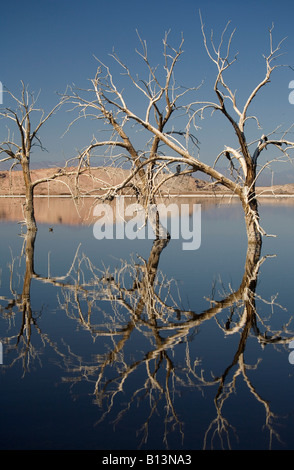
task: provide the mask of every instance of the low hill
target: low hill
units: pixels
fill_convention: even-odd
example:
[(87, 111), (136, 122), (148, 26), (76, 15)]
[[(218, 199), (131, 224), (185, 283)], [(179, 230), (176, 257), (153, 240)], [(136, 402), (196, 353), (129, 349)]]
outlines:
[[(101, 194), (107, 190), (112, 185), (120, 184), (129, 174), (129, 170), (110, 167), (102, 167), (89, 170), (79, 176), (79, 190), (81, 195), (96, 195)], [(35, 195), (64, 196), (75, 194), (76, 183), (75, 176), (75, 168), (66, 168), (66, 175), (62, 175), (55, 180), (49, 182), (50, 177), (55, 173), (59, 171), (58, 168), (47, 168), (43, 169), (35, 169), (31, 170), (32, 181), (44, 180), (44, 182), (36, 186)], [(170, 179), (160, 187), (163, 194), (177, 195), (208, 194), (231, 194), (225, 188), (219, 185), (213, 185), (209, 183), (190, 175), (180, 175)], [(24, 195), (24, 188), (22, 171), (0, 171), (0, 196), (20, 196)], [(256, 192), (260, 195), (294, 195), (294, 183), (292, 184), (279, 185), (264, 187), (258, 187)], [(126, 194), (132, 194), (132, 190), (129, 188), (123, 191)]]

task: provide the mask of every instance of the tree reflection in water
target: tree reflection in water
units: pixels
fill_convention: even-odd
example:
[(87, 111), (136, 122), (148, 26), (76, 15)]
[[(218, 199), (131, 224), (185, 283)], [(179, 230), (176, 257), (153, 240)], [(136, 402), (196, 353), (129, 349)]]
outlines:
[[(139, 447), (147, 443), (149, 434), (152, 430), (152, 419), (161, 409), (165, 410), (163, 438), (164, 445), (168, 448), (168, 434), (177, 431), (184, 441), (184, 425), (177, 411), (175, 397), (185, 387), (205, 388), (215, 386), (217, 390), (214, 397), (215, 417), (208, 426), (203, 439), (203, 448), (231, 448), (231, 437), (235, 432), (224, 412), (224, 406), (236, 391), (237, 379), (241, 377), (248, 390), (265, 411), (265, 426), (269, 434), (269, 448), (274, 438), (280, 439), (275, 426), (277, 417), (270, 408), (269, 402), (259, 394), (248, 374), (248, 370), (257, 370), (258, 360), (254, 366), (246, 364), (244, 354), (247, 341), (251, 333), (262, 344), (288, 344), (293, 338), (291, 332), (287, 331), (287, 326), (281, 331), (270, 331), (270, 326), (266, 327), (257, 310), (256, 299), (261, 300), (256, 291), (259, 270), (266, 257), (261, 257), (261, 246), (248, 245), (243, 277), (238, 289), (227, 294), (220, 300), (210, 299), (210, 307), (200, 313), (182, 309), (180, 300), (176, 301), (173, 282), (165, 277), (158, 268), (161, 254), (171, 241), (155, 239), (148, 260), (139, 256), (132, 263), (122, 260), (120, 266), (114, 269), (98, 269), (88, 257), (77, 251), (69, 271), (62, 277), (42, 276), (36, 273), (34, 267), (34, 249), (36, 233), (27, 233), (25, 237), (23, 251), (25, 255), (26, 266), (21, 295), (13, 287), (13, 277), (18, 275), (15, 258), (10, 267), (11, 274), (10, 281), (11, 298), (5, 298), (5, 306), (1, 308), (1, 316), (12, 320), (17, 310), (22, 313), (22, 321), (17, 335), (1, 338), (2, 342), (17, 350), (17, 355), (7, 367), (12, 367), (21, 360), (24, 375), (28, 372), (30, 364), (40, 356), (34, 342), (37, 335), (32, 335), (33, 328), (43, 343), (53, 348), (66, 374), (63, 380), (73, 386), (83, 380), (93, 384), (94, 403), (101, 407), (101, 423), (114, 408), (117, 396), (124, 391), (131, 376), (140, 368), (141, 383), (136, 382), (136, 389), (128, 397), (128, 403), (120, 409), (115, 418), (115, 424), (130, 412), (134, 403), (149, 403), (149, 413), (142, 425)], [(87, 331), (91, 339), (110, 339), (111, 347), (102, 354), (97, 355), (90, 361), (72, 353), (70, 344), (66, 353), (62, 352), (55, 342), (38, 325), (38, 315), (32, 313), (30, 288), (32, 279), (55, 286), (60, 306), (68, 316)], [(208, 380), (211, 371), (204, 370), (200, 361), (191, 357), (190, 342), (203, 324), (214, 318), (225, 335), (240, 335), (238, 345), (234, 355), (221, 374)], [(142, 336), (142, 343), (148, 341), (148, 350), (132, 359), (126, 351), (133, 332)], [(180, 344), (185, 346), (185, 363), (182, 368), (176, 364), (176, 346)], [(227, 313), (226, 321), (222, 322), (218, 320), (221, 312)], [(101, 310), (105, 304), (111, 305), (111, 315), (108, 308)], [(270, 300), (271, 307), (275, 307), (275, 300)], [(142, 380), (142, 367), (145, 371)]]

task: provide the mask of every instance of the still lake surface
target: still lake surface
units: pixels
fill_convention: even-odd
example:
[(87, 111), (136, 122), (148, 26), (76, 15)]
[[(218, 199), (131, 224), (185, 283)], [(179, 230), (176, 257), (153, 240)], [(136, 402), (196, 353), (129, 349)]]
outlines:
[(171, 239), (166, 246), (149, 239), (97, 240), (93, 235), (93, 223), (84, 217), (77, 223), (73, 205), (66, 200), (36, 200), (38, 229), (32, 252), (26, 254), (19, 200), (0, 199), (1, 260), (0, 273), (0, 339), (3, 351), (0, 367), (0, 449), (198, 450), (203, 449), (294, 449), (294, 365), (291, 356), (291, 341), (294, 337), (294, 247), (294, 199), (276, 200), (264, 199), (259, 203), (263, 228), (277, 237), (264, 239), (259, 265), (251, 267), (251, 283), (243, 282), (247, 248), (243, 214), (237, 202), (189, 199), (189, 203), (201, 204), (201, 245), (196, 251), (182, 250), (182, 240)]

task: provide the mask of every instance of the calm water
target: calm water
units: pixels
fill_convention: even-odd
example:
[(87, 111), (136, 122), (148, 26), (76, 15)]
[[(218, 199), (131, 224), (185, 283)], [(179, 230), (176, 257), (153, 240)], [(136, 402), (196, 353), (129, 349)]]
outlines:
[[(16, 201), (1, 201), (0, 341), (3, 347), (3, 363), (0, 367), (0, 449), (53, 449), (156, 450), (233, 449), (294, 449), (294, 364), (291, 364), (289, 343), (294, 337), (293, 278), (294, 203), (263, 201), (260, 211), (263, 227), (278, 237), (264, 240), (261, 256), (252, 267), (245, 266), (247, 250), (242, 213), (237, 205), (198, 202), (202, 204), (200, 249), (183, 252), (181, 240), (172, 240), (165, 246), (152, 240), (97, 240), (93, 235), (93, 223), (79, 223), (66, 217), (72, 210), (59, 201), (60, 215), (47, 206), (38, 210), (39, 228), (34, 245), (27, 253)], [(244, 279), (245, 267), (250, 274)]]

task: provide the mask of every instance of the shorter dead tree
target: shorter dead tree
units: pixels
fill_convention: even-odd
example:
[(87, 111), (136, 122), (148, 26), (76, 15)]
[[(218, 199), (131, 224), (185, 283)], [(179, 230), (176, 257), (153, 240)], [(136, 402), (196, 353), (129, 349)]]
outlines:
[(11, 162), (10, 171), (14, 170), (17, 165), (21, 166), (25, 191), (25, 202), (23, 206), (24, 212), (24, 220), (28, 231), (36, 232), (37, 228), (35, 217), (34, 204), (34, 190), (36, 186), (42, 183), (55, 180), (65, 174), (69, 176), (69, 172), (65, 172), (65, 169), (54, 169), (49, 177), (43, 178), (33, 181), (31, 175), (30, 165), (33, 148), (38, 147), (44, 151), (39, 135), (40, 130), (46, 123), (62, 105), (63, 98), (46, 114), (42, 109), (37, 108), (37, 97), (28, 91), (28, 87), (21, 81), (22, 87), (19, 98), (9, 91), (6, 92), (13, 106), (0, 109), (0, 117), (7, 122), (13, 122), (13, 128), (9, 127), (7, 140), (0, 142), (0, 163)]

